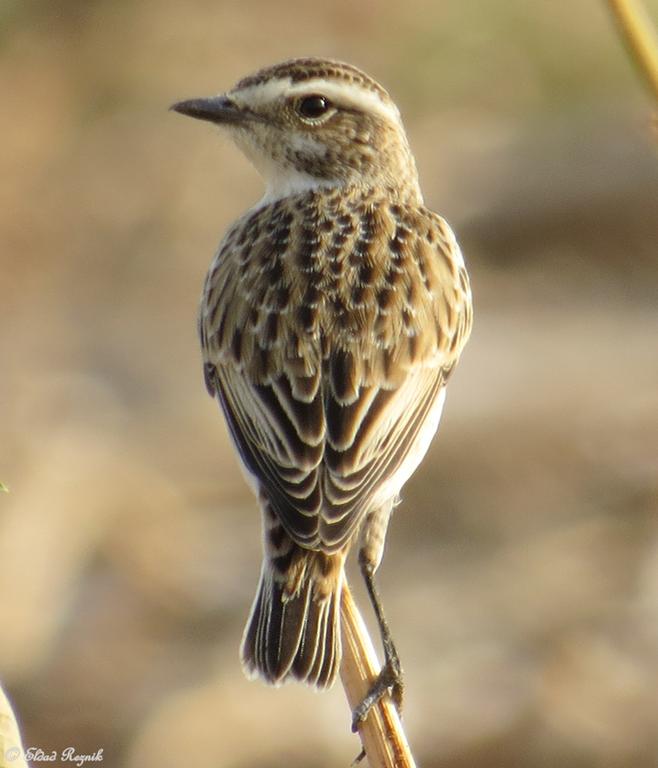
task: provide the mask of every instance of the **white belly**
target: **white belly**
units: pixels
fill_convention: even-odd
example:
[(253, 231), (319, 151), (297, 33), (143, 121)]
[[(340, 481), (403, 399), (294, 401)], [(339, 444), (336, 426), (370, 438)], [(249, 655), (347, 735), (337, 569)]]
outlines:
[(376, 509), (384, 506), (389, 502), (396, 499), (401, 489), (417, 468), (426, 454), (439, 425), (446, 393), (445, 385), (440, 391), (428, 415), (408, 453), (398, 469), (386, 482), (382, 484), (373, 497), (372, 508)]

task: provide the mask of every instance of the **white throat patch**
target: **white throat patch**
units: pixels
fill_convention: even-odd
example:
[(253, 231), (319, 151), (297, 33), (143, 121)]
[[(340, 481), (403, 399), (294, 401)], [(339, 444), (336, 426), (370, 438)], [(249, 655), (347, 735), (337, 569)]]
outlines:
[[(339, 180), (329, 180), (315, 177), (300, 170), (291, 165), (279, 163), (272, 158), (257, 145), (252, 142), (252, 137), (246, 132), (234, 131), (233, 135), (234, 141), (262, 176), (266, 186), (266, 190), (264, 196), (257, 207), (268, 204), (280, 199), (320, 188), (329, 188), (340, 184)], [(300, 136), (298, 140), (298, 150), (308, 150), (311, 154), (314, 150), (321, 152), (324, 148), (312, 139)]]

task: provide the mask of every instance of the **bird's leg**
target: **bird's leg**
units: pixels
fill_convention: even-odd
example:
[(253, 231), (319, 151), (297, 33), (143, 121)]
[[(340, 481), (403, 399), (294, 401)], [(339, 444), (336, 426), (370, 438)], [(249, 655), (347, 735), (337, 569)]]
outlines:
[(359, 556), (359, 564), (377, 620), (383, 645), (385, 662), (380, 672), (365, 697), (353, 712), (352, 730), (356, 732), (358, 726), (367, 716), (372, 707), (385, 695), (389, 692), (398, 711), (401, 712), (403, 699), (403, 675), (399, 657), (390, 632), (374, 577), (375, 566), (363, 556), (363, 549)]

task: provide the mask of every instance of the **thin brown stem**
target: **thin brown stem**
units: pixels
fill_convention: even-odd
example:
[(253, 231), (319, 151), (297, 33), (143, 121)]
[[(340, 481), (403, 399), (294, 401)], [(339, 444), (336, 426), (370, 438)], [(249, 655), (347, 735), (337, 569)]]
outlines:
[[(342, 628), (343, 658), (340, 671), (342, 682), (352, 712), (369, 691), (379, 672), (379, 664), (367, 629), (355, 604), (348, 585), (344, 584), (342, 599)], [(367, 717), (359, 726), (359, 734), (370, 768), (415, 768), (415, 764), (397, 711), (389, 696), (384, 696), (370, 711)]]
[(632, 57), (649, 84), (655, 99), (658, 101), (658, 40), (652, 22), (642, 5), (634, 0), (607, 0), (618, 28), (630, 51)]

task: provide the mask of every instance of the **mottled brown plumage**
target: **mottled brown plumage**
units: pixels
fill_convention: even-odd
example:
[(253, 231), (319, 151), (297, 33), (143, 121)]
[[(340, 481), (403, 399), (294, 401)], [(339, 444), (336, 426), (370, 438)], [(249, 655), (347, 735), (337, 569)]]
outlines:
[(225, 96), (176, 104), (177, 111), (222, 123), (263, 173), (268, 190), (263, 201), (234, 224), (224, 238), (207, 276), (201, 302), (199, 325), (207, 388), (220, 402), (246, 471), (261, 501), (265, 531), (265, 558), (258, 595), (245, 633), (242, 654), (246, 670), (275, 683), (292, 676), (323, 688), (333, 681), (340, 662), (340, 597), (346, 553), (360, 535), (360, 562), (370, 580), (381, 559), (388, 518), (400, 490), (425, 453), (440, 416), (445, 384), (471, 332), (471, 298), (467, 274), (455, 238), (444, 220), (423, 206), (415, 166), (396, 108), (382, 87), (350, 65), (306, 58), (274, 66), (243, 80)]
[[(373, 492), (395, 470), (404, 454), (396, 449), (411, 444), (419, 425), (409, 418), (413, 397), (422, 409), (432, 402), (453, 366), (469, 325), (465, 271), (453, 261), (454, 242), (443, 220), (425, 209), (392, 202), (373, 190), (341, 189), (308, 193), (264, 206), (240, 221), (227, 236), (206, 281), (201, 307), (200, 330), (211, 390), (222, 398), (244, 459), (261, 482), (279, 519), (299, 544), (329, 552), (343, 548), (368, 509)], [(411, 393), (399, 398), (411, 379), (414, 383)]]

